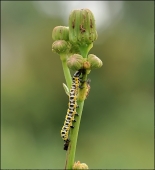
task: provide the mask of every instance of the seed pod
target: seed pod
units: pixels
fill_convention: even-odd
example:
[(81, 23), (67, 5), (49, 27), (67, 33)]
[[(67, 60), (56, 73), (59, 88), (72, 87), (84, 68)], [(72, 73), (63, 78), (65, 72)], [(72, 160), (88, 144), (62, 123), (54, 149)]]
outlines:
[(88, 57), (87, 61), (88, 60), (90, 64), (90, 67), (91, 69), (96, 68), (100, 68), (103, 64), (101, 60), (96, 56), (93, 54), (89, 54)]
[(81, 55), (77, 54), (75, 54), (71, 56), (67, 59), (67, 65), (70, 69), (74, 70), (78, 70), (83, 68), (84, 59)]
[(54, 43), (52, 45), (52, 51), (58, 54), (64, 53), (68, 53), (71, 47), (70, 43), (64, 40), (56, 40), (58, 41), (54, 41)]
[(64, 40), (69, 41), (69, 27), (63, 26), (58, 26), (54, 28), (52, 32), (52, 38), (54, 41), (57, 40)]
[(69, 17), (69, 39), (72, 44), (86, 45), (93, 43), (97, 38), (97, 33), (96, 29), (95, 20), (92, 12), (88, 9), (79, 9), (81, 10), (76, 10), (72, 11)]

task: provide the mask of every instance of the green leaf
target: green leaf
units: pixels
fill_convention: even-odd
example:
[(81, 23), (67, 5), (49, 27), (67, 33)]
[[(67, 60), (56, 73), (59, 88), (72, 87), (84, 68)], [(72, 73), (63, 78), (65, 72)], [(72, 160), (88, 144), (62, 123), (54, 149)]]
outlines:
[(69, 97), (69, 90), (67, 86), (65, 86), (67, 85), (63, 83), (63, 87), (65, 91), (65, 92)]

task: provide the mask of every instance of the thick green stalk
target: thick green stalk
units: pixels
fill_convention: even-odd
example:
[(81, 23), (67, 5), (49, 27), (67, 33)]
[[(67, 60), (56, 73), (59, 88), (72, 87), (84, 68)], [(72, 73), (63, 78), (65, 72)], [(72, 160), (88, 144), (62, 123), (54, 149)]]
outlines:
[(70, 89), (72, 84), (72, 79), (69, 68), (68, 68), (67, 64), (66, 60), (67, 62), (67, 55), (65, 54), (61, 54), (60, 56), (62, 63), (63, 70), (66, 82), (68, 88)]
[(81, 46), (79, 45), (80, 54), (84, 57), (82, 58), (87, 58), (88, 53), (93, 46), (93, 43), (92, 43), (88, 45), (85, 44), (85, 46)]
[(76, 148), (78, 135), (80, 124), (82, 113), (83, 108), (84, 104), (84, 101), (80, 102), (78, 102), (79, 108), (80, 109), (77, 109), (79, 115), (77, 119), (76, 117), (76, 123), (74, 127), (74, 129), (71, 129), (70, 134), (70, 142), (69, 147), (67, 153), (66, 160), (65, 169), (72, 169), (74, 163)]
[[(72, 169), (74, 163), (76, 148), (78, 135), (82, 114), (84, 103), (86, 91), (86, 83), (84, 83), (83, 86), (84, 88), (80, 90), (79, 91), (79, 96), (77, 102), (77, 103), (79, 107), (77, 110), (77, 112), (79, 115), (80, 116), (76, 116), (76, 120), (75, 124), (74, 129), (71, 129), (70, 132), (70, 142), (67, 153), (66, 158), (65, 170), (66, 169)], [(86, 81), (87, 77), (86, 73), (83, 77), (83, 81)]]

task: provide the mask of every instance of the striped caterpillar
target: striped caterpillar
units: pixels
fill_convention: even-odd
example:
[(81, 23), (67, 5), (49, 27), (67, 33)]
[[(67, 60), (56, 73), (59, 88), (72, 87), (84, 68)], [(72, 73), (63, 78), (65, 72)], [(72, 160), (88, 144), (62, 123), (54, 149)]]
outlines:
[(69, 136), (68, 138), (70, 128), (74, 128), (74, 127), (72, 123), (77, 121), (74, 118), (75, 115), (78, 115), (77, 111), (76, 113), (76, 108), (78, 108), (77, 101), (77, 95), (80, 82), (80, 79), (79, 78), (81, 74), (81, 70), (77, 70), (73, 76), (72, 80), (72, 84), (69, 95), (69, 100), (67, 113), (64, 124), (61, 131), (61, 136), (65, 143), (64, 144), (64, 150), (67, 150), (68, 149), (69, 141), (70, 143)]

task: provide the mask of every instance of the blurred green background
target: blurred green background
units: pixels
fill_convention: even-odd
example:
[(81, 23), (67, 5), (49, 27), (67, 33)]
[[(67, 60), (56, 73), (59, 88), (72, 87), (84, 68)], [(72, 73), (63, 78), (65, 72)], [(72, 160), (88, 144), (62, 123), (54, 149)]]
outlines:
[(60, 169), (64, 168), (66, 153), (63, 149), (63, 142), (60, 136), (60, 131), (63, 124), (67, 109), (68, 98), (63, 89), (62, 85), (65, 81), (59, 56), (51, 51), (51, 46), (53, 42), (51, 35), (52, 31), (55, 26), (62, 25), (67, 26), (70, 12), (75, 9), (89, 8), (94, 14), (97, 26), (98, 36), (90, 53), (97, 55), (103, 62), (103, 67), (92, 71), (89, 76), (91, 80), (91, 90), (88, 98), (85, 103), (78, 139), (76, 155), (76, 161), (79, 160), (88, 164), (89, 168), (93, 169), (97, 168), (106, 169), (153, 169), (154, 165), (154, 102), (153, 102), (154, 90), (154, 2), (148, 1), (114, 1), (110, 2), (106, 1), (64, 1), (28, 1), (1, 1), (1, 94), (1, 123), (2, 127), (1, 140), (1, 157), (2, 169), (32, 168), (53, 169)]

